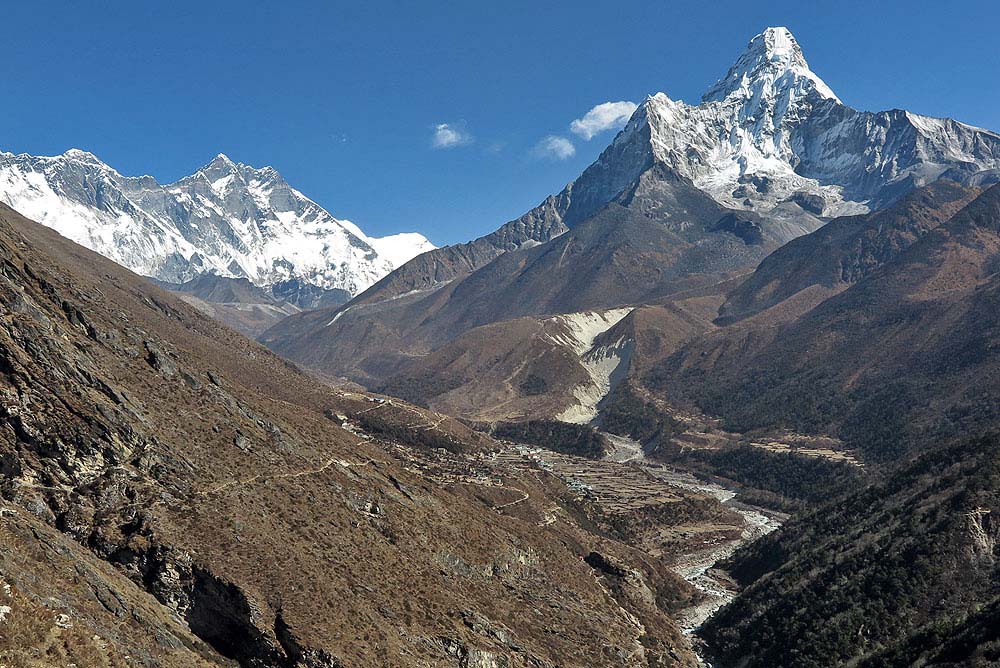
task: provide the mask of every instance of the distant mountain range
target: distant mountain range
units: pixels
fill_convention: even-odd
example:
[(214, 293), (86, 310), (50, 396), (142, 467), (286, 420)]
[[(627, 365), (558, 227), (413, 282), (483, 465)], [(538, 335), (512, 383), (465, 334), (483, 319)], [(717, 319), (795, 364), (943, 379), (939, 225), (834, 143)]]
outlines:
[(286, 182), (271, 166), (259, 169), (234, 162), (221, 154), (194, 174), (166, 186), (149, 176), (125, 177), (89, 152), (73, 149), (53, 158), (0, 153), (0, 202), (140, 274), (172, 283), (183, 283), (204, 274), (247, 279), (253, 284), (307, 308), (319, 302), (315, 289), (357, 294), (410, 258), (434, 247), (422, 234), (409, 233), (380, 238), (369, 237), (351, 222), (337, 219)]

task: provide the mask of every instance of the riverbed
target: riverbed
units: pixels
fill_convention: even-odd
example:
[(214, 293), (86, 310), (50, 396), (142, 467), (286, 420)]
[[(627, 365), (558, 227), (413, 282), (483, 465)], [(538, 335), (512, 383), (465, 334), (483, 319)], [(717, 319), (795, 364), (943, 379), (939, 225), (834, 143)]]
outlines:
[(716, 483), (702, 480), (687, 472), (677, 470), (646, 458), (641, 444), (631, 439), (602, 432), (612, 449), (602, 460), (586, 459), (525, 445), (515, 446), (519, 457), (527, 457), (564, 480), (571, 490), (597, 500), (613, 512), (632, 506), (656, 503), (656, 498), (677, 498), (671, 487), (712, 497), (742, 517), (743, 525), (739, 537), (710, 541), (691, 540), (687, 546), (690, 551), (672, 552), (671, 557), (675, 572), (705, 595), (697, 605), (681, 611), (676, 618), (683, 631), (689, 638), (702, 666), (711, 666), (699, 653), (699, 642), (693, 633), (721, 608), (732, 600), (737, 593), (731, 583), (712, 569), (720, 562), (728, 558), (741, 547), (777, 529), (783, 517), (740, 502), (737, 491)]
[[(677, 471), (646, 460), (640, 444), (628, 438), (606, 434), (614, 450), (607, 456), (610, 461), (625, 462), (640, 466), (653, 476), (669, 485), (711, 496), (742, 516), (744, 520), (744, 528), (739, 538), (721, 545), (683, 555), (677, 560), (674, 570), (683, 578), (707, 596), (705, 600), (681, 612), (678, 620), (684, 632), (690, 636), (715, 613), (734, 598), (737, 593), (728, 581), (717, 576), (712, 570), (716, 565), (732, 556), (740, 547), (756, 540), (779, 528), (781, 523), (777, 516), (755, 507), (739, 503), (736, 491), (715, 483), (700, 480), (690, 473)], [(708, 662), (699, 656), (703, 666), (709, 666)]]

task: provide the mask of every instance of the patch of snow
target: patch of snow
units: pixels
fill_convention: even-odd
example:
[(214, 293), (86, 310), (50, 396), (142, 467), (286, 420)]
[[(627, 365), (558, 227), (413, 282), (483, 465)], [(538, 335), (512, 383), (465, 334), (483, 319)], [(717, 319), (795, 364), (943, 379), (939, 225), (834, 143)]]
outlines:
[(368, 241), (382, 257), (386, 258), (396, 266), (400, 266), (418, 255), (436, 248), (426, 237), (418, 233), (401, 233), (378, 238), (367, 237)]
[(337, 311), (333, 318), (326, 324), (326, 328), (332, 325), (338, 320), (353, 307), (349, 306)]
[(581, 364), (591, 378), (573, 389), (575, 403), (555, 417), (561, 421), (582, 424), (592, 421), (597, 415), (599, 404), (627, 372), (633, 346), (633, 341), (622, 339), (609, 346), (596, 346), (596, 339), (619, 322), (631, 312), (631, 307), (604, 311), (567, 314), (553, 317), (549, 321), (562, 326), (562, 331), (548, 336), (553, 342), (570, 350), (578, 356)]
[(224, 194), (233, 180), (233, 175), (229, 174), (212, 182), (211, 186), (214, 191), (220, 194)]

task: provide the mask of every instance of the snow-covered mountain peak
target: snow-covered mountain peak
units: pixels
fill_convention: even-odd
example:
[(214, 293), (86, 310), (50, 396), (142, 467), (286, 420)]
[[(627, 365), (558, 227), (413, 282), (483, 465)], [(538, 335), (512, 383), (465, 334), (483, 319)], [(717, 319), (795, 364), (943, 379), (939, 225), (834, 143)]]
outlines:
[(786, 27), (769, 27), (751, 39), (744, 52), (738, 60), (735, 67), (745, 70), (751, 70), (764, 62), (769, 62), (777, 66), (808, 69), (808, 64), (805, 59), (802, 49), (793, 35)]
[(106, 167), (108, 166), (98, 158), (94, 154), (84, 150), (76, 148), (71, 148), (64, 153), (62, 157), (70, 158), (71, 159), (92, 164), (98, 164)]
[(263, 288), (295, 281), (327, 290), (338, 289), (356, 295), (403, 262), (433, 247), (421, 234), (398, 235), (381, 239), (367, 237), (357, 226), (336, 219), (316, 203), (289, 185), (274, 168), (258, 168), (234, 162), (222, 153), (193, 174), (164, 187), (151, 177), (125, 177), (88, 152), (73, 148), (60, 156), (46, 157), (0, 153), (0, 202), (141, 274), (178, 284), (205, 273), (246, 279)]
[(78, 169), (95, 169), (117, 175), (117, 171), (90, 152), (76, 148), (70, 148), (61, 154), (52, 156), (32, 156), (28, 154), (19, 154), (5, 153), (1, 154), (4, 160), (14, 160), (26, 164), (32, 164), (42, 170), (64, 169), (73, 166)]
[(235, 173), (239, 171), (239, 166), (224, 154), (220, 153), (211, 161), (196, 171), (195, 174), (218, 174), (222, 175)]
[(782, 95), (799, 97), (814, 92), (823, 99), (840, 100), (824, 81), (810, 69), (800, 46), (789, 30), (783, 27), (771, 27), (754, 37), (723, 79), (710, 88), (702, 97), (703, 102), (721, 102), (733, 96), (749, 101), (763, 97), (777, 97)]
[[(663, 93), (648, 96), (613, 143), (595, 163), (603, 191), (621, 183), (608, 175), (624, 174), (633, 178), (654, 161), (682, 176), (725, 206), (781, 215), (845, 215), (882, 207), (913, 188), (944, 176), (965, 183), (990, 183), (1000, 179), (1000, 135), (946, 119), (934, 119), (903, 111), (863, 112), (845, 106), (808, 64), (796, 39), (785, 27), (769, 28), (753, 38), (724, 77), (707, 91), (698, 105), (673, 100)], [(581, 188), (578, 184), (573, 193), (579, 201)]]

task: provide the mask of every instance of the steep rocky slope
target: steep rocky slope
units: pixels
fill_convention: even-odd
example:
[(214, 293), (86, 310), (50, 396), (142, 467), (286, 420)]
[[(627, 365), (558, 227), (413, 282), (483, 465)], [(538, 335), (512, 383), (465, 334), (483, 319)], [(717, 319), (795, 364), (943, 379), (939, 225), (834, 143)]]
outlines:
[(131, 666), (164, 666), (180, 668), (236, 668), (237, 664), (222, 657), (194, 634), (152, 595), (141, 590), (123, 574), (33, 513), (6, 501), (2, 506), (3, 517), (0, 523), (0, 618), (4, 630), (0, 638), (0, 660), (7, 666), (36, 668), (73, 665), (100, 668), (125, 668)]
[[(149, 665), (336, 666), (693, 666), (693, 657), (670, 614), (691, 602), (694, 592), (669, 571), (665, 555), (638, 550), (595, 528), (586, 511), (560, 481), (538, 467), (509, 467), (489, 454), (495, 443), (449, 419), (393, 400), (330, 390), (137, 276), (4, 208), (0, 212), (0, 326), (3, 530), (8, 533), (0, 573), (11, 586), (8, 623), (51, 638), (92, 637), (107, 666), (118, 660), (112, 647)], [(679, 490), (659, 515), (721, 512), (713, 500)], [(69, 657), (88, 663), (84, 646)], [(30, 557), (32, 569), (11, 566)]]

